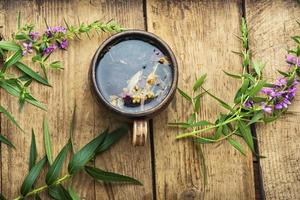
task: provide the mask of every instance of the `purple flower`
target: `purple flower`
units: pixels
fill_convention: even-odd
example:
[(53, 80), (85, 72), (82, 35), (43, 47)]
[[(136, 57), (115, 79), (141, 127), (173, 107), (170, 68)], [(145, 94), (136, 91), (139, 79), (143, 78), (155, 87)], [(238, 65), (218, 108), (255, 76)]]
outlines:
[(287, 82), (286, 78), (279, 78), (274, 84), (277, 86), (282, 86), (287, 84)]
[(296, 66), (300, 67), (300, 62), (299, 58), (292, 55), (286, 55), (286, 62), (292, 65), (298, 65)]
[(253, 106), (254, 102), (251, 100), (247, 100), (244, 105), (246, 108), (249, 108)]
[(57, 47), (55, 44), (53, 44), (44, 49), (43, 54), (43, 55), (52, 53)]
[(68, 40), (66, 39), (64, 39), (58, 44), (59, 48), (64, 49), (66, 49), (68, 46)]
[(45, 30), (45, 34), (49, 37), (53, 37), (53, 34), (58, 33), (60, 33), (65, 34), (67, 30), (65, 27), (60, 26), (57, 26), (53, 27), (48, 27), (46, 31)]
[(29, 35), (32, 40), (37, 40), (39, 36), (39, 33), (37, 32), (30, 32)]
[(24, 56), (28, 53), (32, 53), (33, 52), (32, 47), (32, 42), (26, 43), (25, 42), (23, 43), (22, 44), (24, 48), (22, 54)]
[(262, 110), (265, 112), (270, 114), (271, 112), (272, 114), (272, 107), (271, 106), (267, 106), (265, 102), (263, 102), (262, 105)]

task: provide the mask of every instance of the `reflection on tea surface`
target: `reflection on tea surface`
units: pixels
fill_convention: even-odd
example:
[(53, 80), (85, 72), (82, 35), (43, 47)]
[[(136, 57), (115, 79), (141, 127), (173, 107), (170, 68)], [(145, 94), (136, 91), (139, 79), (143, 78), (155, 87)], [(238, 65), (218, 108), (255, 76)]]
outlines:
[(100, 60), (96, 70), (96, 78), (98, 86), (105, 99), (109, 102), (116, 108), (121, 111), (129, 113), (134, 113), (148, 110), (159, 104), (165, 97), (169, 91), (172, 81), (172, 72), (171, 65), (168, 58), (155, 46), (145, 41), (134, 39), (128, 39), (120, 42), (110, 47)]

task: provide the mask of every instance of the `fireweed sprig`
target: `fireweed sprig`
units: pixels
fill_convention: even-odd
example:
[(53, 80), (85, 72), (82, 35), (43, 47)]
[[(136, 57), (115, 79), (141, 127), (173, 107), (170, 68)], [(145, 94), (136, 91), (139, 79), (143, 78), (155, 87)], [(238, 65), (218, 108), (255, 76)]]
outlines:
[[(128, 126), (122, 126), (110, 132), (106, 130), (88, 143), (75, 153), (72, 140), (72, 133), (75, 123), (75, 112), (74, 112), (70, 130), (70, 137), (68, 141), (58, 154), (56, 158), (53, 157), (50, 133), (47, 119), (44, 119), (43, 125), (44, 147), (46, 155), (45, 154), (41, 160), (37, 161), (38, 154), (36, 145), (35, 134), (32, 129), (32, 137), (29, 155), (29, 172), (24, 178), (23, 182), (20, 188), (20, 195), (13, 200), (30, 199), (28, 198), (37, 199), (41, 199), (38, 194), (45, 192), (54, 199), (60, 200), (63, 199), (81, 199), (71, 186), (71, 182), (73, 177), (80, 174), (78, 172), (82, 171), (84, 172), (96, 181), (108, 183), (125, 183), (139, 185), (143, 185), (139, 181), (133, 178), (119, 174), (102, 170), (94, 166), (92, 161), (99, 155), (105, 151), (109, 150), (111, 146), (117, 142), (123, 136), (128, 132)], [(47, 165), (49, 165), (44, 178), (45, 184), (35, 188), (35, 184), (43, 169)], [(65, 163), (69, 163), (68, 164), (68, 171), (62, 176), (62, 170)], [(66, 162), (68, 153), (71, 155), (70, 161)], [(4, 194), (0, 194), (0, 199), (5, 200)], [(66, 188), (66, 183), (68, 183), (68, 187)]]
[[(47, 71), (52, 69), (57, 70), (63, 69), (62, 64), (59, 60), (50, 62), (48, 59), (56, 50), (67, 50), (70, 40), (81, 38), (82, 34), (86, 34), (90, 39), (90, 34), (93, 30), (97, 33), (102, 32), (119, 32), (125, 30), (119, 25), (112, 21), (105, 23), (98, 21), (89, 24), (81, 23), (77, 26), (68, 24), (64, 19), (65, 26), (58, 26), (50, 27), (46, 22), (46, 29), (41, 32), (36, 32), (34, 24), (26, 24), (21, 27), (20, 12), (17, 19), (18, 23), (17, 32), (13, 34), (11, 38), (6, 40), (0, 37), (0, 88), (1, 88), (11, 95), (17, 97), (19, 100), (19, 108), (22, 109), (26, 102), (44, 110), (47, 109), (45, 105), (31, 95), (29, 87), (33, 82), (37, 82), (46, 86), (51, 86), (48, 80)], [(13, 116), (5, 108), (0, 105), (0, 112), (7, 116), (9, 120), (13, 122), (18, 128), (20, 128)], [(32, 65), (37, 65), (41, 68), (37, 71), (23, 62), (25, 60), (30, 60)], [(10, 146), (14, 145), (6, 138), (0, 134), (0, 141)], [(21, 72), (21, 77), (15, 73), (12, 73), (11, 68), (14, 68)]]
[[(240, 38), (242, 42), (242, 51), (238, 53), (242, 58), (242, 64), (243, 70), (241, 74), (228, 73), (224, 71), (225, 74), (241, 81), (241, 85), (234, 98), (234, 105), (232, 106), (212, 94), (202, 86), (206, 76), (197, 80), (193, 89), (193, 93), (198, 90), (202, 90), (206, 94), (218, 101), (228, 112), (219, 114), (215, 122), (209, 122), (205, 120), (199, 121), (194, 118), (189, 117), (188, 122), (181, 122), (169, 123), (169, 125), (185, 129), (186, 131), (176, 136), (177, 139), (188, 138), (193, 138), (195, 142), (202, 144), (207, 143), (214, 143), (223, 141), (227, 141), (236, 149), (244, 155), (246, 154), (242, 146), (233, 136), (242, 138), (251, 150), (256, 154), (254, 147), (253, 137), (251, 133), (250, 125), (256, 123), (262, 122), (266, 123), (274, 121), (283, 113), (287, 111), (288, 107), (295, 96), (299, 82), (300, 66), (300, 36), (295, 36), (291, 38), (296, 42), (296, 48), (288, 51), (286, 58), (289, 67), (287, 72), (279, 71), (282, 76), (273, 83), (269, 83), (262, 77), (262, 71), (265, 65), (251, 60), (250, 50), (248, 48), (248, 32), (245, 20), (242, 18), (241, 30), (241, 34)], [(179, 92), (186, 100), (190, 101), (191, 97), (180, 89)]]

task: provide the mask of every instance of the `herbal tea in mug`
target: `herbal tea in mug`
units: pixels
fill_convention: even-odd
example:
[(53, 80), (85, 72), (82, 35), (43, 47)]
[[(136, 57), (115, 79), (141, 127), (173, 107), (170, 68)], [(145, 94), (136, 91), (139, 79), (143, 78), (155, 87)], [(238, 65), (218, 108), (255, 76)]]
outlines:
[(161, 110), (167, 106), (174, 94), (177, 82), (177, 64), (174, 55), (168, 46), (156, 36), (147, 32), (133, 30), (135, 31), (128, 31), (114, 35), (102, 44), (96, 53), (93, 62), (91, 72), (94, 90), (101, 101), (112, 110), (127, 117), (134, 118), (133, 143), (136, 145), (141, 145), (145, 142), (147, 134), (147, 122), (146, 118)]

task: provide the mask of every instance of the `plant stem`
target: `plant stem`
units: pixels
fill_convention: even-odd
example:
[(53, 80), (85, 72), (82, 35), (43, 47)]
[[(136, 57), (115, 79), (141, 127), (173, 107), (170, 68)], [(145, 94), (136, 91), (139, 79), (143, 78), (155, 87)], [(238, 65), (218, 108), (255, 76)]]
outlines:
[(208, 127), (203, 129), (197, 130), (195, 130), (191, 132), (181, 134), (176, 136), (176, 139), (179, 139), (187, 137), (194, 136), (195, 134), (210, 130), (218, 127), (221, 126), (225, 125), (232, 122), (240, 119), (241, 118), (238, 114), (238, 116), (229, 120), (225, 121), (222, 123)]
[(27, 197), (35, 195), (47, 189), (52, 186), (58, 185), (63, 182), (66, 181), (72, 177), (72, 176), (73, 175), (67, 174), (66, 175), (56, 180), (53, 184), (49, 185), (44, 185), (31, 191), (24, 196), (19, 196), (13, 199), (16, 200), (20, 200), (24, 198), (25, 197)]

